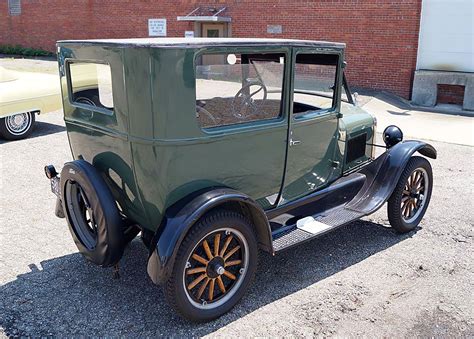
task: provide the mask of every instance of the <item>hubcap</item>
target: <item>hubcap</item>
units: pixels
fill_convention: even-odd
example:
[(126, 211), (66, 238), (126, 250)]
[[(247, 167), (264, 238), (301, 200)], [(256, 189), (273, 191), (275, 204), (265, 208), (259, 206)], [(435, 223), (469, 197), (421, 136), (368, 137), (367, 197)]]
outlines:
[(200, 240), (189, 255), (183, 276), (183, 283), (189, 301), (195, 306), (202, 309), (209, 309), (217, 307), (229, 300), (235, 293), (241, 284), (246, 274), (245, 268), (248, 264), (248, 245), (242, 233), (234, 229), (228, 228), (223, 228), (210, 233)]
[(401, 210), (402, 216), (406, 223), (410, 223), (414, 221), (419, 215), (423, 209), (425, 203), (425, 199), (429, 183), (428, 174), (424, 168), (417, 168), (412, 172), (407, 181), (405, 185), (404, 189), (402, 193), (401, 206)]
[(32, 123), (31, 113), (29, 112), (25, 112), (27, 113), (22, 113), (7, 117), (5, 121), (6, 122), (5, 124), (6, 128), (11, 134), (16, 135), (22, 135), (28, 130)]

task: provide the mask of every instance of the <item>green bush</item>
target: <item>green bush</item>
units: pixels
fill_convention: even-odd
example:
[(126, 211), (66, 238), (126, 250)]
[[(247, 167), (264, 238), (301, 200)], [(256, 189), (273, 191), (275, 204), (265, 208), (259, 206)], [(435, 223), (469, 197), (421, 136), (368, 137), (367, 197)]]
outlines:
[(20, 45), (0, 45), (0, 54), (12, 55), (33, 56), (54, 56), (54, 53), (45, 50), (39, 49), (34, 48), (24, 47)]

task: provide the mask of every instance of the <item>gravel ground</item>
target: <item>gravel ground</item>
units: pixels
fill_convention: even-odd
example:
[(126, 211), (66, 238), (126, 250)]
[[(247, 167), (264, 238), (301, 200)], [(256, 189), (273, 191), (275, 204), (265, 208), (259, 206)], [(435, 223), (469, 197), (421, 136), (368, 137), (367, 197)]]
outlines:
[(434, 170), (434, 190), (430, 208), (420, 226), (415, 232), (400, 237), (389, 228), (385, 208), (370, 216), (311, 242), (273, 257), (262, 255), (259, 270), (251, 290), (234, 310), (213, 322), (197, 325), (186, 322), (173, 313), (165, 302), (162, 290), (152, 284), (146, 273), (146, 250), (138, 238), (131, 243), (121, 263), (121, 279), (113, 281), (111, 269), (102, 269), (89, 264), (78, 253), (63, 219), (56, 218), (53, 213), (55, 201), (43, 172), (44, 163), (60, 165), (71, 158), (61, 113), (57, 112), (42, 116), (33, 135), (27, 140), (0, 143), (0, 335), (9, 336), (83, 335), (92, 336), (201, 336), (209, 334), (227, 336), (272, 336), (277, 335), (314, 336), (421, 336), (425, 337), (474, 336), (473, 265), (473, 196), (474, 148), (444, 143), (433, 143), (439, 152), (439, 159), (432, 162)]

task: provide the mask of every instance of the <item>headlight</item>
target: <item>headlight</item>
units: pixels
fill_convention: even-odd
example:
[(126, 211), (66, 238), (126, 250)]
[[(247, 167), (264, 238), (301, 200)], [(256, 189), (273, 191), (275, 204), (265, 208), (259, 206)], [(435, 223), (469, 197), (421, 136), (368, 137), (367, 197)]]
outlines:
[(391, 125), (386, 128), (385, 129), (383, 133), (383, 138), (387, 148), (389, 148), (395, 145), (403, 140), (403, 134), (400, 128), (394, 125)]

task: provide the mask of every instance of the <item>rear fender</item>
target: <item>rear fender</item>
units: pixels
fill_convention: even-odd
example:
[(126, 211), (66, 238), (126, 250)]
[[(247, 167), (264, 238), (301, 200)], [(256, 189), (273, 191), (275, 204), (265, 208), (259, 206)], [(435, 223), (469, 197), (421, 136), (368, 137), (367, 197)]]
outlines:
[(433, 159), (437, 159), (437, 151), (432, 145), (419, 141), (404, 141), (393, 146), (371, 163), (360, 170), (360, 173), (366, 174), (367, 180), (363, 187), (353, 200), (346, 207), (362, 212), (366, 215), (373, 213), (377, 210), (389, 199), (397, 184), (402, 173), (413, 154), (417, 152), (425, 156)]
[(259, 246), (265, 250), (272, 251), (271, 229), (264, 211), (254, 200), (244, 194), (229, 188), (217, 188), (197, 195), (196, 197), (179, 202), (169, 208), (153, 240), (147, 270), (150, 277), (155, 284), (160, 284), (165, 282), (169, 277), (171, 273), (179, 247), (188, 232), (191, 228), (203, 215), (212, 210), (219, 207), (238, 207), (253, 222), (257, 235)]

